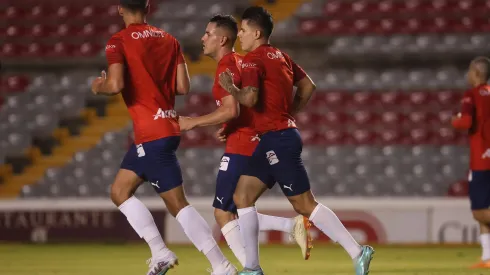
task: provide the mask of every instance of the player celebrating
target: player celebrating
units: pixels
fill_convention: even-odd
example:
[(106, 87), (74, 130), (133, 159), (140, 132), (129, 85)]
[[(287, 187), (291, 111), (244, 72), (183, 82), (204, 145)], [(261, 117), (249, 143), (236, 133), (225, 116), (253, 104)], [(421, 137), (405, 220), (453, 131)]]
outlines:
[(465, 92), (461, 104), (461, 112), (451, 121), (454, 128), (468, 131), (470, 138), (470, 162), (469, 185), (469, 194), (473, 216), (476, 221), (480, 223), (480, 237), (482, 248), (482, 255), (481, 262), (473, 266), (473, 268), (490, 268), (490, 159), (490, 140), (488, 135), (490, 134), (490, 87), (487, 83), (490, 78), (490, 60), (485, 57), (477, 57), (471, 62), (467, 76), (471, 89)]
[[(231, 15), (215, 15), (209, 22), (202, 38), (204, 54), (218, 62), (213, 89), (213, 95), (219, 107), (213, 112), (203, 116), (190, 118), (180, 117), (179, 121), (182, 131), (204, 126), (215, 125), (226, 123), (223, 127), (223, 131), (227, 136), (225, 153), (221, 160), (220, 166), (217, 178), (216, 195), (213, 205), (215, 209), (215, 218), (229, 246), (242, 265), (245, 265), (245, 251), (236, 216), (236, 207), (233, 201), (233, 195), (240, 176), (258, 142), (255, 131), (251, 127), (252, 118), (249, 109), (238, 105), (236, 100), (219, 85), (219, 74), (229, 69), (232, 73), (235, 84), (239, 86), (242, 57), (233, 51), (233, 46), (236, 40), (238, 29), (236, 21)], [(308, 231), (309, 222), (301, 216), (292, 219), (258, 214), (260, 231), (275, 230), (289, 233), (301, 247), (304, 259), (308, 259), (311, 246)]]
[[(302, 141), (294, 122), (293, 116), (299, 112), (306, 105), (315, 89), (315, 85), (302, 69), (291, 60), (288, 55), (273, 47), (268, 42), (273, 29), (272, 16), (263, 7), (250, 7), (243, 12), (241, 29), (238, 35), (243, 49), (248, 52), (242, 61), (241, 89), (234, 85), (230, 70), (220, 75), (220, 85), (237, 99), (239, 103), (251, 108), (254, 118), (254, 127), (260, 136), (260, 141), (253, 154), (246, 170), (239, 180), (234, 196), (234, 200), (238, 208), (239, 224), (245, 242), (246, 258), (245, 269), (238, 274), (245, 275), (262, 275), (258, 254), (258, 243), (259, 221), (254, 203), (266, 189), (271, 187), (277, 182), (297, 212), (306, 217), (333, 240), (341, 244), (353, 259), (357, 275), (367, 275), (374, 250), (368, 246), (360, 246), (352, 237), (337, 217), (330, 209), (315, 201), (310, 188), (309, 180), (301, 159)], [(297, 91), (293, 99), (293, 86), (297, 86)]]
[(146, 23), (146, 15), (149, 10), (148, 0), (120, 0), (119, 14), (123, 17), (126, 28), (112, 36), (106, 47), (106, 53), (108, 65), (108, 74), (94, 80), (92, 88), (93, 94), (111, 95), (122, 94), (134, 124), (135, 142), (125, 156), (111, 189), (111, 198), (125, 216), (133, 228), (149, 244), (152, 254), (148, 275), (163, 275), (178, 262), (176, 255), (165, 246), (151, 214), (144, 204), (133, 195), (138, 186), (145, 181), (149, 181), (164, 201), (168, 210), (180, 223), (185, 233), (197, 248), (206, 255), (212, 266), (215, 275), (235, 275), (238, 271), (224, 256), (217, 244), (207, 223), (187, 201), (183, 191), (181, 170), (175, 152), (180, 144), (180, 132), (177, 115), (174, 109), (175, 95), (189, 93), (189, 74), (178, 41), (169, 34)]

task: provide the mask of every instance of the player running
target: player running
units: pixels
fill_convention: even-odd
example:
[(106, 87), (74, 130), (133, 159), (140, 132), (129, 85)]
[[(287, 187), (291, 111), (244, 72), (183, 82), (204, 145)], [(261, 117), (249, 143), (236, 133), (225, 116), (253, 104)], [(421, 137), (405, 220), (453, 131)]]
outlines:
[(470, 64), (467, 76), (471, 89), (465, 92), (461, 104), (461, 112), (451, 120), (454, 128), (468, 131), (470, 138), (470, 162), (469, 185), (469, 195), (471, 203), (471, 207), (474, 219), (480, 224), (480, 237), (482, 249), (482, 254), (481, 261), (472, 267), (475, 268), (490, 268), (490, 159), (490, 87), (487, 83), (490, 78), (490, 60), (485, 57), (476, 57)]
[[(240, 176), (255, 148), (258, 143), (258, 139), (251, 125), (252, 119), (249, 109), (238, 105), (236, 100), (219, 85), (219, 74), (229, 69), (233, 75), (234, 83), (239, 86), (242, 57), (232, 50), (236, 40), (238, 31), (236, 20), (231, 15), (217, 15), (210, 19), (202, 39), (204, 54), (218, 62), (212, 93), (217, 103), (218, 107), (215, 111), (209, 114), (197, 117), (180, 117), (179, 121), (182, 131), (188, 130), (198, 127), (223, 124), (223, 131), (227, 137), (225, 152), (221, 160), (216, 183), (216, 195), (213, 203), (215, 218), (229, 246), (241, 264), (245, 266), (245, 251), (236, 216), (236, 207), (233, 201), (233, 195)], [(294, 219), (258, 214), (260, 231), (275, 230), (288, 233), (301, 246), (303, 258), (308, 259), (311, 246), (311, 241), (307, 229), (310, 223), (300, 215)]]
[[(245, 242), (246, 258), (245, 269), (238, 274), (245, 275), (264, 275), (259, 263), (258, 242), (259, 223), (256, 209), (254, 204), (261, 194), (277, 182), (297, 212), (306, 217), (333, 240), (341, 244), (354, 261), (356, 275), (367, 275), (374, 250), (368, 246), (360, 246), (352, 237), (334, 213), (327, 207), (315, 201), (311, 191), (308, 177), (301, 158), (302, 141), (293, 118), (306, 105), (315, 89), (313, 82), (301, 68), (291, 60), (289, 56), (269, 44), (269, 38), (273, 29), (273, 21), (269, 12), (261, 7), (250, 7), (243, 12), (241, 29), (238, 35), (243, 50), (248, 52), (242, 61), (241, 89), (234, 85), (232, 73), (228, 70), (220, 75), (220, 85), (232, 95), (241, 104), (251, 108), (254, 118), (254, 128), (259, 133), (260, 141), (253, 154), (246, 170), (240, 178), (233, 197), (238, 209), (239, 225)], [(297, 86), (297, 91), (293, 99), (293, 86)]]
[(134, 124), (135, 142), (125, 156), (111, 188), (111, 199), (119, 208), (138, 235), (146, 240), (151, 250), (152, 256), (149, 262), (150, 268), (148, 275), (159, 275), (164, 274), (178, 263), (176, 255), (166, 247), (151, 214), (144, 204), (133, 195), (135, 191), (145, 180), (149, 182), (164, 201), (170, 214), (176, 218), (191, 241), (208, 259), (215, 275), (235, 275), (238, 271), (225, 257), (218, 246), (207, 223), (187, 201), (183, 190), (181, 170), (175, 152), (180, 144), (180, 132), (177, 115), (174, 109), (175, 96), (187, 94), (189, 90), (189, 76), (179, 43), (174, 37), (164, 31), (146, 23), (146, 15), (149, 10), (148, 0), (120, 0), (119, 13), (123, 18), (126, 28), (112, 36), (106, 47), (106, 54), (108, 65), (108, 75), (104, 73), (92, 83), (93, 94), (109, 95), (122, 94)]

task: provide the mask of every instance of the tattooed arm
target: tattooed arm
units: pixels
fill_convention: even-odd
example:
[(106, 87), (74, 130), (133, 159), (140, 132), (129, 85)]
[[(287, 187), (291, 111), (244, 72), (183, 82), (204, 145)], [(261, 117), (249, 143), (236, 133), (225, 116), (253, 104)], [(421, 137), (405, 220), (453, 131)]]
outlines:
[(241, 89), (236, 86), (233, 82), (233, 78), (231, 73), (228, 69), (227, 71), (220, 74), (220, 78), (219, 82), (223, 89), (224, 89), (234, 97), (238, 102), (244, 106), (248, 107), (252, 107), (256, 105), (258, 99), (258, 95), (259, 89), (255, 87), (249, 86), (245, 87)]

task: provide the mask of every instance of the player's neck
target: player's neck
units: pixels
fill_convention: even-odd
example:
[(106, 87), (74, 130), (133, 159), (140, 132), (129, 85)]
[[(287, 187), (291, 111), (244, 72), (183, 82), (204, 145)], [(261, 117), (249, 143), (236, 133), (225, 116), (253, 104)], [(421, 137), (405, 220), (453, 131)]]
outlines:
[(232, 48), (221, 48), (218, 52), (214, 58), (215, 61), (218, 62), (225, 56), (230, 53), (234, 51), (234, 49)]
[(263, 45), (269, 45), (270, 43), (270, 41), (269, 40), (261, 39), (259, 41), (258, 39), (255, 43), (254, 48), (253, 46), (252, 51), (256, 50), (258, 48)]
[(125, 26), (127, 27), (132, 24), (145, 24), (146, 22), (146, 18), (145, 16), (133, 15), (132, 16), (128, 16), (124, 18)]
[(481, 81), (476, 83), (473, 85), (473, 89), (474, 88), (487, 84), (487, 82), (483, 81)]

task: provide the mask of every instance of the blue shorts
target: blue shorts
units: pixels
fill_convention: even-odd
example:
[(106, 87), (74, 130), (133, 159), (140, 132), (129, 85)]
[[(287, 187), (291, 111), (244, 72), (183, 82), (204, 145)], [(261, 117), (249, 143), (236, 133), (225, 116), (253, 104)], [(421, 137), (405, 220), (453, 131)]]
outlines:
[(213, 207), (225, 211), (234, 213), (238, 212), (236, 206), (233, 200), (233, 196), (239, 179), (245, 170), (248, 164), (250, 157), (245, 155), (233, 154), (225, 153), (221, 159), (219, 170), (217, 177), (215, 197), (213, 203)]
[(490, 209), (490, 170), (483, 170), (481, 171), (470, 171), (469, 180), (469, 194), (471, 205), (471, 210), (475, 210)]
[(180, 136), (172, 136), (136, 145), (133, 144), (126, 154), (119, 168), (133, 171), (141, 178), (151, 184), (157, 193), (162, 193), (182, 185), (183, 179), (179, 163), (176, 156), (176, 151), (180, 143)]
[(256, 177), (266, 184), (271, 189), (277, 181), (285, 196), (293, 196), (298, 195), (310, 190), (310, 184), (308, 176), (301, 157), (303, 144), (299, 133), (297, 129), (290, 128), (284, 130), (266, 133), (260, 137), (260, 141), (250, 160), (244, 175)]

